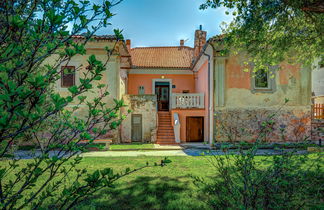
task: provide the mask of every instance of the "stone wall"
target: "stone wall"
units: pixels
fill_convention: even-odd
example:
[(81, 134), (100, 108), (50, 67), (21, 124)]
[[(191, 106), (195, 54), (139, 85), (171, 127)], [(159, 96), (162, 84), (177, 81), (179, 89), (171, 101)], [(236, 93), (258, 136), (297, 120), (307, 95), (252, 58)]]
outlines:
[(288, 106), (284, 107), (258, 108), (225, 108), (217, 110), (214, 115), (215, 125), (215, 130), (214, 134), (216, 142), (222, 141), (231, 142), (245, 141), (248, 142), (254, 142), (259, 134), (264, 122), (272, 115), (274, 115), (270, 121), (266, 128), (272, 131), (261, 140), (265, 142), (298, 142), (310, 139), (311, 133), (311, 114), (309, 106)]
[[(126, 119), (123, 122), (121, 128), (121, 142), (131, 142), (132, 129), (131, 124), (131, 114), (142, 114), (142, 142), (156, 142), (157, 122), (157, 102), (156, 95), (123, 95), (123, 99), (128, 106), (122, 109), (122, 114), (127, 115)], [(128, 113), (128, 110), (131, 110), (131, 113)]]

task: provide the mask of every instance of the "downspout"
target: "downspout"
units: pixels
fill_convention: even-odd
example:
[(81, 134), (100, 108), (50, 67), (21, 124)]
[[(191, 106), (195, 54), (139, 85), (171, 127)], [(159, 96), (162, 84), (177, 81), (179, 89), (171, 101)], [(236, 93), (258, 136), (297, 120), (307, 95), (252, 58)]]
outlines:
[(203, 51), (203, 54), (208, 57), (208, 110), (207, 114), (208, 118), (207, 125), (208, 129), (207, 130), (209, 143), (210, 145), (212, 141), (211, 137), (212, 135), (210, 133), (210, 123), (211, 125), (210, 120), (211, 120), (210, 117), (210, 112), (212, 108), (211, 106), (210, 99), (211, 95), (210, 90), (210, 60), (211, 56), (210, 55), (205, 53), (205, 51)]

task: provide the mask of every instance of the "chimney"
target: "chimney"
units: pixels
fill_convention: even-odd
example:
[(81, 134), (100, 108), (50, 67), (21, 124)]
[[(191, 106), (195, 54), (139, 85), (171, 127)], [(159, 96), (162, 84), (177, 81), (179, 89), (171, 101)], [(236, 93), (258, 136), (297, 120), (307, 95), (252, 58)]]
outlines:
[(184, 46), (184, 40), (182, 38), (180, 41), (180, 45), (181, 47)]
[(132, 40), (128, 39), (126, 41), (126, 46), (129, 51), (131, 48), (131, 41)]
[(194, 48), (194, 56), (197, 57), (198, 57), (203, 47), (206, 43), (206, 38), (207, 32), (202, 30), (202, 25), (200, 25), (199, 30), (197, 30), (195, 31)]

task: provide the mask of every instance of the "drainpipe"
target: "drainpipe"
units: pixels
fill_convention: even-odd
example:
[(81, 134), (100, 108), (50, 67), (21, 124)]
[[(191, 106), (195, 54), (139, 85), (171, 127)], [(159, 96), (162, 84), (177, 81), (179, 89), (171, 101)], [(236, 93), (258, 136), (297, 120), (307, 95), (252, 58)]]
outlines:
[(210, 80), (210, 60), (211, 56), (210, 55), (205, 53), (205, 51), (203, 51), (203, 54), (208, 57), (208, 114), (207, 112), (208, 116), (207, 126), (208, 128), (207, 130), (208, 134), (209, 144), (211, 144), (212, 140), (213, 139), (211, 139), (213, 135), (210, 134), (210, 123), (211, 125), (210, 120), (211, 120), (210, 117), (210, 113), (212, 112), (210, 112), (212, 108), (211, 106), (210, 99), (212, 92), (210, 90), (210, 85), (211, 87)]

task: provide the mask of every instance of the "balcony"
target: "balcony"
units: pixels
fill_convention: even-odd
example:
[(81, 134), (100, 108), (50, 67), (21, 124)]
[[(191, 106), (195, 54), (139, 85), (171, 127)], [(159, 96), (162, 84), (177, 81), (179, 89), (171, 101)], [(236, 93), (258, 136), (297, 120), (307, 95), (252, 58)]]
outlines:
[(204, 93), (172, 93), (172, 109), (182, 109), (195, 108), (199, 108), (203, 109), (204, 107)]

